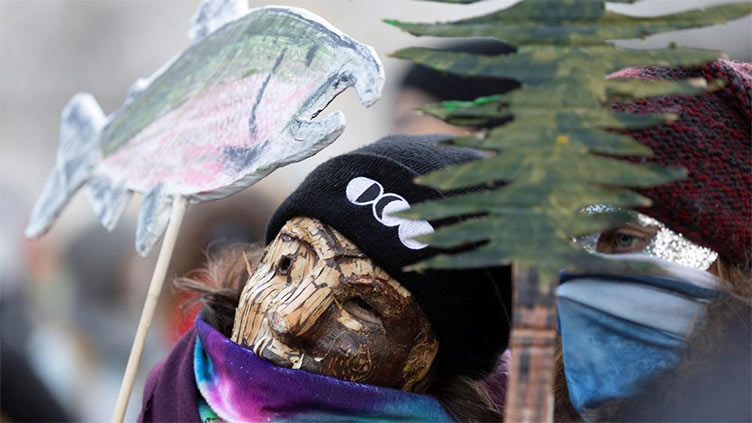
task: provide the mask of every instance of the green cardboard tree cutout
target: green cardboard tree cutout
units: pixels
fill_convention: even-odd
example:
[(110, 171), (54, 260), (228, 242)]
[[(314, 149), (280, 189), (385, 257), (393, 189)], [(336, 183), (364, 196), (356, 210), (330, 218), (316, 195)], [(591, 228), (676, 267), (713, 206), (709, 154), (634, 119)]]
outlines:
[[(556, 314), (553, 301), (553, 286), (560, 269), (628, 266), (623, 263), (602, 259), (572, 245), (571, 237), (599, 232), (627, 219), (626, 213), (581, 213), (582, 208), (599, 203), (626, 208), (650, 205), (650, 200), (629, 189), (662, 185), (684, 177), (684, 171), (626, 162), (621, 157), (650, 156), (650, 150), (630, 137), (611, 130), (643, 128), (680, 118), (674, 115), (639, 115), (614, 113), (609, 103), (673, 94), (694, 95), (721, 87), (719, 82), (700, 79), (681, 81), (649, 81), (606, 79), (610, 73), (630, 66), (698, 66), (723, 56), (722, 52), (670, 46), (662, 49), (634, 50), (617, 47), (608, 40), (643, 37), (658, 33), (722, 23), (752, 13), (752, 3), (732, 3), (657, 17), (633, 17), (606, 10), (606, 0), (523, 0), (510, 7), (477, 17), (448, 23), (411, 23), (388, 20), (390, 24), (418, 36), (459, 37), (492, 37), (517, 48), (513, 54), (494, 56), (413, 47), (397, 51), (394, 56), (458, 76), (518, 80), (521, 88), (502, 95), (494, 95), (467, 102), (449, 101), (424, 107), (422, 111), (455, 125), (480, 126), (492, 129), (449, 141), (453, 144), (497, 152), (490, 158), (442, 169), (416, 179), (419, 183), (445, 190), (488, 184), (492, 189), (420, 204), (399, 214), (408, 218), (437, 219), (462, 215), (481, 215), (440, 229), (417, 239), (437, 247), (477, 246), (453, 255), (439, 255), (411, 267), (415, 270), (434, 268), (461, 268), (516, 264), (514, 326), (511, 343), (514, 356), (507, 400), (507, 421), (551, 421), (553, 405), (552, 378)], [(430, 0), (447, 3), (474, 3), (481, 0)]]

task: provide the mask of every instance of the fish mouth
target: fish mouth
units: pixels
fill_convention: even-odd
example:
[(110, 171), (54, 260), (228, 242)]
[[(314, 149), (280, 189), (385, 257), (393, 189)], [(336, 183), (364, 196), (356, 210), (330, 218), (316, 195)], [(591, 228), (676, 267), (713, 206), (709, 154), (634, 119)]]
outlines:
[(354, 87), (360, 101), (365, 107), (369, 107), (378, 101), (381, 97), (385, 79), (384, 69), (375, 50), (371, 47), (367, 47), (368, 54), (361, 56), (361, 62), (354, 72), (352, 72), (351, 77), (355, 82)]
[(359, 99), (362, 105), (366, 107), (370, 107), (374, 104), (380, 99), (381, 95), (381, 87), (375, 87), (369, 83), (363, 84), (360, 83), (360, 78), (358, 78), (355, 85), (355, 89)]

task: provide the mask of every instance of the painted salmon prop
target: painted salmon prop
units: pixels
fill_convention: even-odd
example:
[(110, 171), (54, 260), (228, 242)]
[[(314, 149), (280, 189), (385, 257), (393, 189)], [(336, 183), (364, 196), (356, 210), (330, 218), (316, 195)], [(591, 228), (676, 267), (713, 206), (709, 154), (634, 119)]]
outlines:
[(190, 33), (195, 42), (148, 79), (137, 81), (130, 90), (124, 105), (107, 117), (90, 94), (75, 94), (63, 111), (56, 165), (37, 202), (26, 230), (27, 237), (37, 238), (47, 231), (75, 192), (87, 183), (87, 198), (104, 226), (112, 230), (135, 191), (144, 195), (138, 219), (136, 250), (145, 255), (161, 237), (168, 223), (171, 206), (176, 197), (184, 197), (192, 203), (225, 197), (251, 185), (281, 166), (307, 158), (334, 141), (344, 131), (345, 117), (339, 110), (318, 120), (313, 120), (337, 95), (349, 87), (354, 87), (361, 103), (367, 108), (379, 99), (384, 81), (383, 67), (375, 51), (342, 33), (321, 18), (305, 10), (285, 7), (269, 7), (247, 10), (243, 0), (210, 0), (204, 2), (194, 17), (194, 25)]

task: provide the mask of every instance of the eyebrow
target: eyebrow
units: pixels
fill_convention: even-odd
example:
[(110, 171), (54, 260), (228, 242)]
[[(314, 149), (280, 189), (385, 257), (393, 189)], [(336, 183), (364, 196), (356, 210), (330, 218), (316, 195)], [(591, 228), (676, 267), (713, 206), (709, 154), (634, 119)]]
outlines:
[(360, 253), (346, 252), (347, 253), (338, 254), (332, 257), (333, 260), (338, 261), (350, 258), (368, 258), (364, 253)]
[[(346, 259), (357, 258), (367, 258), (367, 256), (348, 240), (343, 238), (346, 244), (339, 243), (337, 236), (325, 227), (320, 227), (315, 234), (305, 228), (296, 230), (283, 228), (281, 234), (289, 237), (304, 244), (316, 253), (319, 258), (325, 260), (333, 260), (336, 262)], [(328, 257), (324, 257), (322, 253), (325, 251), (322, 247), (322, 243), (331, 251), (337, 253)], [(333, 248), (335, 244), (341, 248)]]
[[(363, 252), (355, 252), (349, 249), (345, 249), (341, 252), (328, 257), (323, 257), (322, 250), (315, 242), (308, 237), (306, 233), (294, 233), (286, 230), (282, 230), (281, 235), (287, 237), (292, 241), (296, 241), (301, 243), (312, 250), (317, 255), (319, 259), (326, 260), (333, 260), (337, 262), (348, 259), (357, 258), (368, 258)], [(325, 241), (324, 241), (327, 245), (331, 245)]]
[(291, 232), (289, 232), (284, 229), (282, 229), (281, 236), (291, 238), (288, 240), (283, 239), (284, 242), (296, 241), (304, 244), (308, 247), (315, 251), (316, 251), (312, 243), (308, 240)]

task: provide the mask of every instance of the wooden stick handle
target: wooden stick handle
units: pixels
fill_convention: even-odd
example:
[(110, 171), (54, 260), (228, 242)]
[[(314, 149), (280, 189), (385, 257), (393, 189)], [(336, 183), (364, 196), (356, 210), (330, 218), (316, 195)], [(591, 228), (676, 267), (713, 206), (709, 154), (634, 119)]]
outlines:
[(119, 423), (123, 421), (148, 332), (151, 323), (157, 306), (177, 237), (187, 204), (185, 197), (177, 197), (173, 204), (170, 220), (161, 246), (158, 258), (148, 291), (130, 354), (112, 418), (112, 423)]
[(545, 423), (553, 421), (554, 396), (554, 369), (556, 341), (556, 310), (554, 298), (555, 282), (541, 280), (534, 270), (528, 269), (523, 270), (515, 266), (514, 313), (514, 326), (511, 333), (510, 346), (512, 357), (507, 393), (505, 416), (505, 422), (514, 423)]

